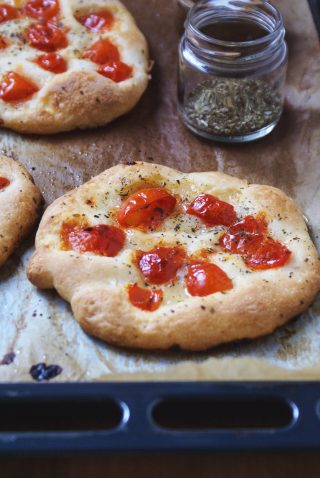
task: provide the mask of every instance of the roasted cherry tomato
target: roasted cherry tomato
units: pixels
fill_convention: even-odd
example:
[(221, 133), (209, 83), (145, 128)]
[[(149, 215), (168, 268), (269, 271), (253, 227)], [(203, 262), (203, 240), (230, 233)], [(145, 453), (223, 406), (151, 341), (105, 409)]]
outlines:
[(28, 16), (38, 19), (43, 20), (49, 20), (56, 16), (59, 12), (59, 4), (58, 0), (29, 0), (24, 7), (24, 13)]
[(232, 282), (225, 272), (215, 264), (206, 262), (197, 262), (189, 265), (187, 270), (186, 281), (187, 291), (193, 296), (206, 296), (218, 292), (222, 292), (233, 288)]
[(40, 67), (44, 69), (57, 74), (65, 72), (67, 69), (67, 63), (65, 59), (58, 54), (53, 52), (45, 54), (39, 56), (35, 61)]
[(121, 82), (131, 77), (132, 71), (132, 67), (120, 61), (112, 61), (101, 65), (98, 69), (98, 73), (108, 78), (117, 83)]
[(253, 269), (257, 269), (261, 270), (280, 267), (284, 265), (289, 259), (292, 253), (287, 247), (279, 242), (274, 240), (271, 238), (265, 238), (260, 244), (255, 247), (254, 251), (251, 251), (251, 253), (245, 257), (245, 264), (249, 267)]
[(163, 293), (161, 289), (154, 290), (150, 290), (142, 288), (136, 285), (129, 285), (128, 289), (129, 297), (130, 302), (136, 307), (141, 309), (145, 311), (153, 311), (157, 310), (160, 306), (163, 299)]
[(135, 228), (136, 227), (144, 229), (149, 228), (154, 229), (162, 223), (173, 211), (176, 204), (176, 198), (162, 188), (155, 187), (143, 189), (129, 196), (123, 203), (117, 213), (117, 220), (121, 226), (129, 228), (131, 227)]
[(103, 64), (116, 61), (120, 61), (120, 55), (117, 47), (107, 39), (103, 39), (96, 42), (83, 53), (83, 57), (89, 59), (93, 62), (99, 64)]
[(7, 47), (8, 44), (7, 44), (6, 40), (2, 37), (0, 35), (0, 50), (1, 50)]
[(156, 247), (148, 252), (137, 251), (137, 265), (146, 280), (153, 284), (165, 284), (175, 279), (178, 271), (184, 264), (186, 260), (186, 254), (183, 248), (177, 247)]
[(92, 31), (97, 32), (107, 29), (111, 29), (114, 23), (114, 16), (110, 11), (104, 10), (90, 13), (86, 15), (82, 15), (76, 16), (77, 21), (88, 29)]
[(28, 40), (31, 46), (45, 52), (51, 52), (67, 47), (68, 43), (67, 37), (64, 32), (55, 25), (47, 22), (37, 23), (30, 27), (27, 33)]
[(0, 24), (5, 22), (11, 20), (15, 19), (19, 17), (19, 13), (17, 9), (9, 5), (4, 3), (0, 3)]
[(107, 225), (83, 226), (72, 221), (62, 224), (60, 235), (62, 242), (62, 248), (66, 250), (74, 250), (81, 253), (88, 252), (98, 255), (113, 257), (117, 255), (124, 246), (125, 238), (125, 233), (120, 229), (116, 227)]
[(2, 79), (0, 86), (0, 98), (4, 101), (9, 102), (13, 102), (26, 100), (30, 98), (34, 93), (38, 91), (38, 87), (34, 83), (17, 73), (13, 72), (8, 72)]
[(10, 184), (10, 180), (8, 180), (8, 179), (4, 177), (0, 177), (0, 190), (2, 190), (6, 188)]
[(188, 214), (195, 216), (199, 218), (208, 226), (217, 226), (221, 225), (226, 226), (231, 226), (235, 222), (237, 218), (236, 213), (232, 205), (221, 200), (209, 194), (202, 194), (197, 196), (193, 202), (189, 206), (187, 210)]
[(267, 224), (264, 218), (259, 218), (257, 219), (252, 216), (246, 216), (243, 220), (231, 226), (225, 234), (219, 240), (220, 245), (225, 251), (233, 253), (246, 254), (250, 253), (250, 251), (262, 242), (267, 232)]

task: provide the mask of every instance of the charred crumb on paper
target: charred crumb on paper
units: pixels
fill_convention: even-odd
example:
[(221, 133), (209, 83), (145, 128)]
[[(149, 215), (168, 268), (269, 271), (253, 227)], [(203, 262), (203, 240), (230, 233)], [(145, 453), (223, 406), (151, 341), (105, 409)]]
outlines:
[(10, 353), (5, 354), (2, 359), (0, 363), (0, 365), (10, 365), (14, 360), (16, 356), (17, 355), (13, 352), (8, 352)]
[(51, 365), (47, 365), (44, 363), (39, 363), (37, 364), (32, 366), (29, 371), (30, 374), (34, 380), (39, 382), (52, 379), (61, 374), (63, 369), (58, 365), (53, 364)]

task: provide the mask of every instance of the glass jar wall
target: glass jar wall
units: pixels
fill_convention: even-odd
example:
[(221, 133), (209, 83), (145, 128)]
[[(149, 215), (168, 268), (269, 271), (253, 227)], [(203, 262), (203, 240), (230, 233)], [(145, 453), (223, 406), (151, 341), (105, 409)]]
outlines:
[(287, 60), (287, 47), (284, 39), (285, 33), (282, 17), (279, 10), (266, 1), (260, 0), (200, 0), (190, 9), (185, 25), (185, 30), (179, 46), (179, 80), (178, 89), (179, 111), (184, 123), (194, 132), (212, 140), (230, 142), (243, 142), (257, 139), (271, 132), (279, 121), (283, 108), (284, 88)]

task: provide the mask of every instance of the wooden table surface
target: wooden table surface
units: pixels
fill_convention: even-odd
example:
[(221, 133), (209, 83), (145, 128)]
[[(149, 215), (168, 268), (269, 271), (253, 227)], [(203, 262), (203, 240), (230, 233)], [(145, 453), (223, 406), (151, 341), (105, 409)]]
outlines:
[(220, 478), (299, 478), (318, 478), (320, 474), (320, 454), (299, 453), (285, 454), (252, 454), (242, 453), (236, 455), (232, 454), (216, 455), (152, 455), (95, 457), (37, 458), (0, 458), (0, 478), (8, 478), (114, 478)]

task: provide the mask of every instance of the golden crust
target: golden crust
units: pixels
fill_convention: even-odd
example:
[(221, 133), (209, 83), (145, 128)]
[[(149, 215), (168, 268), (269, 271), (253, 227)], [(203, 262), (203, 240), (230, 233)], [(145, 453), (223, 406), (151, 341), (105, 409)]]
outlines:
[(26, 112), (23, 116), (8, 117), (2, 125), (23, 133), (52, 134), (79, 128), (79, 129), (92, 128), (106, 124), (131, 110), (138, 101), (146, 88), (148, 80), (147, 76), (137, 79), (133, 78), (120, 88), (117, 83), (111, 81), (94, 72), (88, 72), (78, 71), (57, 77), (49, 84), (38, 103), (35, 111)]
[[(39, 91), (29, 100), (14, 105), (0, 100), (0, 124), (22, 133), (41, 134), (52, 134), (78, 128), (83, 129), (104, 125), (116, 118), (128, 112), (136, 105), (146, 88), (149, 80), (148, 67), (148, 47), (145, 38), (138, 28), (132, 16), (118, 0), (102, 0), (89, 4), (87, 8), (110, 8), (116, 16), (116, 23), (113, 30), (97, 34), (88, 31), (74, 19), (74, 14), (78, 13), (77, 1), (60, 0), (63, 25), (69, 29), (68, 36), (69, 46), (59, 52), (68, 62), (68, 70), (64, 73), (56, 75), (42, 69), (32, 62), (40, 52), (23, 43), (21, 47), (25, 52), (16, 51), (19, 45), (10, 46), (3, 51), (0, 61), (0, 75), (12, 70), (27, 77), (38, 85)], [(122, 60), (133, 67), (132, 77), (118, 84), (96, 72), (98, 66), (90, 61), (82, 58), (82, 52), (100, 38), (108, 38), (119, 48)], [(0, 26), (0, 33), (8, 37), (10, 25), (6, 23)], [(25, 20), (21, 20), (21, 29), (26, 30)], [(14, 27), (19, 30), (19, 21), (16, 21)], [(81, 3), (81, 11), (86, 7)]]
[[(70, 303), (76, 319), (87, 332), (112, 344), (147, 349), (161, 349), (178, 346), (186, 350), (204, 350), (212, 346), (236, 340), (261, 336), (269, 333), (306, 309), (311, 303), (320, 287), (320, 266), (316, 250), (310, 239), (301, 213), (293, 201), (278, 189), (269, 186), (249, 185), (245, 181), (217, 172), (185, 174), (163, 166), (146, 163), (136, 163), (129, 165), (121, 164), (109, 169), (82, 186), (55, 201), (44, 214), (36, 237), (36, 251), (28, 265), (28, 277), (36, 285), (42, 288), (56, 288), (59, 294)], [(271, 235), (285, 244), (293, 253), (289, 262), (281, 268), (262, 271), (252, 271), (247, 268), (240, 256), (227, 254), (217, 248), (217, 239), (222, 232), (221, 228), (206, 228), (196, 217), (183, 215), (174, 215), (157, 230), (147, 234), (132, 230), (128, 231), (125, 247), (116, 258), (97, 257), (89, 253), (79, 254), (73, 251), (63, 251), (59, 249), (59, 230), (63, 220), (75, 214), (84, 214), (91, 225), (101, 223), (114, 224), (113, 212), (121, 203), (121, 198), (142, 187), (165, 184), (168, 190), (179, 195), (188, 202), (202, 192), (210, 193), (233, 204), (240, 217), (262, 211), (267, 215)], [(160, 308), (153, 312), (144, 312), (132, 306), (127, 297), (126, 287), (130, 283), (144, 284), (143, 280), (132, 263), (132, 251), (139, 249), (148, 250), (158, 243), (173, 245), (178, 241), (192, 254), (204, 247), (215, 249), (208, 259), (217, 264), (232, 278), (234, 288), (224, 293), (218, 293), (205, 297), (192, 297), (186, 294), (181, 278), (171, 287), (163, 286), (165, 298)]]
[(10, 185), (6, 188), (0, 191), (0, 224), (1, 228), (0, 239), (0, 266), (4, 263), (21, 241), (30, 231), (34, 225), (38, 216), (39, 209), (41, 202), (41, 196), (37, 187), (35, 186), (31, 177), (22, 165), (15, 161), (4, 156), (0, 156), (0, 176), (5, 177), (11, 181)]

